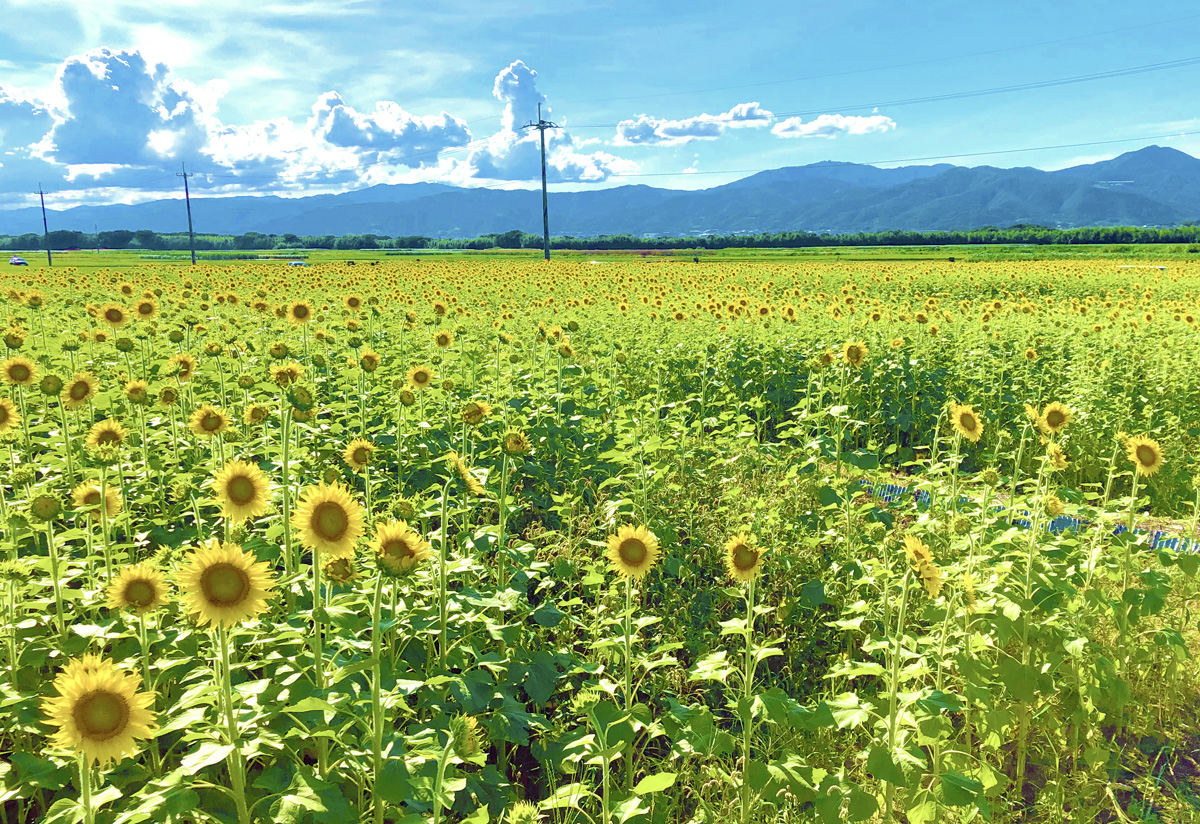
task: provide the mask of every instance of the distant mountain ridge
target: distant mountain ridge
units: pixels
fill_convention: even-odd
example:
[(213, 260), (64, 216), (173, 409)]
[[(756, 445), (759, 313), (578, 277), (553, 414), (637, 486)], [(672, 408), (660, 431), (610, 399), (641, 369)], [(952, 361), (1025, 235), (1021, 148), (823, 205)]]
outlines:
[[(832, 233), (957, 230), (1030, 223), (1062, 228), (1089, 226), (1171, 226), (1200, 219), (1200, 159), (1171, 148), (1151, 146), (1109, 160), (1048, 172), (1032, 168), (960, 167), (947, 164), (905, 166), (891, 169), (830, 161), (766, 171), (714, 188), (689, 191), (634, 185), (591, 191), (552, 193), (549, 197), (552, 235), (584, 237), (608, 234), (692, 235), (800, 231)], [(192, 198), (193, 215), (197, 232), (233, 235), (247, 233), (313, 235), (367, 234), (461, 238), (516, 229), (541, 234), (541, 194), (533, 190), (466, 189), (440, 184), (377, 185), (341, 194), (294, 198), (266, 197)], [(158, 232), (187, 231), (186, 216), (178, 199), (135, 204), (48, 210), (51, 229), (149, 229)], [(17, 235), (41, 231), (40, 209), (0, 210), (0, 234)]]

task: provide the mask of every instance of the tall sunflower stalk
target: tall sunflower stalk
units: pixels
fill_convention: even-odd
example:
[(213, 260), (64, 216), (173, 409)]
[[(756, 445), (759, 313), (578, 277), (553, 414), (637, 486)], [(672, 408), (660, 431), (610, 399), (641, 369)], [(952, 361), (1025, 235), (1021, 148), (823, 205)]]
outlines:
[(725, 544), (725, 564), (729, 577), (736, 583), (745, 585), (745, 619), (743, 624), (726, 630), (743, 634), (745, 646), (741, 677), (742, 695), (738, 707), (746, 713), (742, 718), (742, 771), (740, 791), (740, 824), (749, 824), (751, 806), (755, 795), (749, 781), (752, 742), (754, 733), (753, 692), (754, 678), (758, 662), (769, 655), (776, 654), (769, 645), (756, 645), (753, 638), (756, 606), (755, 589), (757, 579), (761, 571), (765, 552), (756, 547), (751, 537), (745, 532), (736, 535)]

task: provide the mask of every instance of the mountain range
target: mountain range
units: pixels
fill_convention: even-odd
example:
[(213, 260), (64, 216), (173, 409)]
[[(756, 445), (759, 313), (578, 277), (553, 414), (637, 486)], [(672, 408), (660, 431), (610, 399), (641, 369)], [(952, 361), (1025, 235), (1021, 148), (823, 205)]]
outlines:
[[(1151, 146), (1107, 160), (1048, 172), (1032, 168), (961, 167), (947, 164), (905, 166), (885, 169), (869, 165), (829, 162), (766, 171), (723, 185), (701, 190), (677, 190), (635, 185), (588, 191), (550, 193), (549, 206), (552, 235), (584, 237), (609, 234), (684, 236), (797, 231), (843, 233), (900, 230), (935, 231), (1032, 224), (1063, 228), (1087, 226), (1172, 226), (1200, 219), (1200, 159), (1171, 148)], [(191, 199), (197, 233), (329, 235), (366, 234), (446, 238), (471, 237), (516, 229), (540, 235), (542, 228), (541, 191), (462, 188), (433, 183), (376, 186), (340, 194), (303, 197), (249, 196)], [(91, 232), (94, 227), (178, 233), (188, 228), (182, 202), (171, 199), (130, 205), (84, 206), (47, 211), (51, 228)], [(0, 211), (0, 234), (41, 233), (42, 223), (39, 208)]]

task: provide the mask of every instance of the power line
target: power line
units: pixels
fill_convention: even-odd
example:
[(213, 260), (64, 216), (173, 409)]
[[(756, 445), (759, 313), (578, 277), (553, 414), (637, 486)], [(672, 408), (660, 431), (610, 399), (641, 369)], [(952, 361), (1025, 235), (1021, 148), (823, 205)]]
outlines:
[(185, 188), (185, 200), (187, 207), (190, 246), (191, 252), (191, 262), (194, 267), (196, 264), (195, 243), (191, 210), (190, 207), (190, 196), (187, 179), (191, 176), (195, 176), (186, 172), (186, 163), (182, 164), (183, 171), (176, 175), (183, 178)]
[(39, 182), (39, 188), (38, 193), (40, 198), (44, 229), (44, 233), (48, 265), (52, 268), (51, 246), (48, 233), (48, 227), (44, 199), (44, 193)]

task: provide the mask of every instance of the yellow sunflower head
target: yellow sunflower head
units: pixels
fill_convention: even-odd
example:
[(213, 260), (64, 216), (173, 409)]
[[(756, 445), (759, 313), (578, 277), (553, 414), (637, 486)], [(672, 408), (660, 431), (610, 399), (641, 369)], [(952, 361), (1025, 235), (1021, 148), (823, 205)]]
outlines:
[(381, 357), (375, 350), (367, 349), (360, 352), (358, 361), (359, 365), (365, 372), (372, 373), (376, 371), (381, 363)]
[(71, 410), (82, 408), (97, 394), (99, 382), (95, 375), (88, 372), (76, 373), (61, 389), (60, 400), (64, 408)]
[(443, 349), (447, 348), (453, 345), (454, 341), (454, 335), (448, 330), (439, 330), (434, 335), (434, 342), (437, 347)]
[(469, 401), (463, 408), (461, 412), (461, 417), (464, 422), (472, 426), (477, 426), (493, 414), (492, 407), (485, 401)]
[(97, 452), (102, 450), (117, 449), (124, 445), (127, 432), (119, 422), (112, 419), (105, 419), (94, 424), (91, 428), (85, 442), (86, 448), (92, 452)]
[(0, 435), (8, 432), (14, 429), (20, 425), (21, 418), (15, 404), (10, 397), (0, 397)]
[(1042, 431), (1048, 435), (1061, 433), (1067, 425), (1073, 421), (1073, 412), (1068, 406), (1058, 402), (1051, 402), (1043, 409), (1038, 423)]
[(129, 314), (125, 308), (115, 303), (109, 303), (100, 309), (100, 318), (109, 326), (113, 328), (118, 328), (126, 324), (129, 319)]
[(191, 614), (198, 624), (228, 627), (243, 621), (252, 620), (266, 610), (274, 582), (266, 562), (257, 562), (256, 557), (235, 544), (224, 544), (212, 539), (191, 552), (185, 559), (177, 574), (177, 578), (186, 611)]
[(58, 728), (52, 737), (54, 745), (81, 753), (88, 764), (97, 763), (103, 768), (111, 761), (118, 761), (136, 752), (136, 739), (152, 739), (157, 728), (155, 713), (151, 708), (154, 698), (153, 693), (137, 691), (141, 684), (140, 676), (123, 671), (106, 659), (93, 658), (83, 663), (72, 662), (59, 673), (53, 684), (58, 694), (43, 700), (43, 710), (48, 724)]
[(12, 385), (27, 386), (33, 384), (37, 375), (37, 367), (31, 360), (18, 356), (6, 360), (0, 363), (0, 373), (5, 381)]
[(514, 456), (526, 454), (531, 450), (531, 446), (526, 436), (522, 432), (514, 430), (510, 430), (503, 435), (502, 444), (502, 448), (505, 453)]
[(150, 402), (149, 386), (146, 381), (138, 379), (127, 381), (124, 387), (125, 397), (133, 404), (141, 406), (147, 406)]
[(923, 563), (929, 563), (933, 561), (933, 555), (929, 548), (918, 538), (910, 534), (906, 534), (903, 539), (906, 555), (911, 564), (918, 566)]
[(124, 567), (107, 590), (107, 607), (111, 609), (131, 609), (142, 614), (152, 611), (166, 603), (167, 593), (167, 586), (164, 574), (149, 564), (144, 563)]
[(120, 495), (112, 484), (106, 484), (102, 495), (99, 481), (84, 481), (72, 490), (72, 499), (76, 509), (83, 512), (91, 520), (101, 519), (101, 509), (102, 503), (104, 508), (103, 515), (111, 519), (120, 513), (122, 503)]
[(656, 536), (644, 526), (633, 527), (628, 525), (620, 527), (615, 535), (609, 536), (607, 543), (607, 556), (612, 570), (623, 577), (638, 579), (642, 577), (652, 569), (656, 562), (659, 554), (659, 544)]
[(431, 367), (423, 365), (412, 367), (407, 374), (408, 382), (415, 388), (419, 390), (429, 388), (435, 379), (435, 375)]
[(469, 467), (456, 451), (451, 451), (445, 456), (445, 461), (452, 468), (453, 472), (451, 479), (455, 484), (460, 493), (467, 493), (482, 498), (486, 493), (485, 488), (471, 472)]
[(1125, 443), (1126, 453), (1127, 458), (1133, 463), (1136, 473), (1140, 475), (1151, 476), (1158, 472), (1165, 462), (1162, 450), (1158, 442), (1146, 436), (1140, 435), (1128, 438)]
[(1059, 471), (1065, 470), (1069, 464), (1064, 450), (1056, 443), (1050, 442), (1047, 447), (1046, 459), (1054, 470)]
[(299, 532), (302, 544), (326, 560), (338, 557), (352, 557), (356, 543), (364, 532), (364, 513), (361, 506), (351, 496), (349, 490), (339, 483), (328, 485), (323, 482), (318, 485), (306, 487), (299, 500), (292, 521), (293, 527)]
[(354, 471), (360, 471), (370, 465), (377, 447), (369, 440), (359, 438), (350, 442), (343, 453), (343, 459)]
[(984, 428), (983, 423), (976, 411), (969, 405), (951, 404), (951, 423), (954, 431), (974, 444), (980, 440)]
[(842, 352), (843, 361), (852, 367), (856, 368), (861, 367), (865, 360), (868, 353), (868, 347), (861, 341), (850, 341), (844, 344)]
[(311, 304), (304, 300), (300, 300), (294, 302), (287, 307), (287, 316), (289, 321), (292, 325), (299, 326), (304, 325), (313, 319), (313, 308)]
[(210, 404), (202, 404), (190, 416), (188, 425), (192, 432), (202, 437), (211, 438), (228, 430), (230, 422), (229, 416), (223, 411), (216, 408)]
[(195, 357), (189, 353), (184, 352), (174, 355), (168, 359), (165, 370), (165, 374), (172, 375), (180, 382), (187, 382), (194, 376), (197, 366), (197, 361)]
[(212, 487), (223, 517), (235, 524), (257, 517), (265, 513), (269, 507), (269, 486), (267, 478), (257, 464), (239, 461), (231, 461), (214, 473)]
[(432, 552), (430, 545), (404, 521), (393, 521), (377, 524), (375, 537), (369, 545), (376, 557), (381, 571), (392, 576), (406, 575), (414, 571), (419, 564), (431, 556)]
[(730, 577), (736, 582), (746, 582), (751, 580), (761, 573), (764, 551), (756, 547), (751, 537), (743, 531), (729, 539), (724, 546), (725, 553), (724, 558), (727, 571)]

